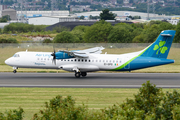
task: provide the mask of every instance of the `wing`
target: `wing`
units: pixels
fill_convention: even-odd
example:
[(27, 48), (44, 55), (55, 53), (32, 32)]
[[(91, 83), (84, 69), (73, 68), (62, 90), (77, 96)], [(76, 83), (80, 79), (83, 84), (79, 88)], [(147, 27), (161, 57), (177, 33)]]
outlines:
[(101, 46), (102, 47), (96, 47), (88, 49), (76, 51), (67, 51), (65, 50), (60, 52), (64, 52), (71, 56), (72, 56), (80, 58), (87, 58), (90, 56), (87, 54), (98, 54), (102, 53), (102, 50), (105, 49)]
[(77, 51), (75, 52), (79, 52), (84, 53), (82, 52), (86, 53), (90, 53), (89, 54), (93, 53), (94, 54), (98, 54), (102, 53), (102, 50), (105, 49), (101, 46), (102, 47), (96, 47), (88, 49)]

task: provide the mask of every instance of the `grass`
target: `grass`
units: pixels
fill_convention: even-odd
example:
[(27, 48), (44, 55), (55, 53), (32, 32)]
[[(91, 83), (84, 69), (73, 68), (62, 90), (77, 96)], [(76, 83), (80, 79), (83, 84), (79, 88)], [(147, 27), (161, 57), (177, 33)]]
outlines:
[(116, 103), (122, 103), (127, 97), (132, 99), (132, 95), (136, 93), (138, 89), (105, 89), (97, 88), (99, 89), (91, 88), (0, 88), (0, 108), (1, 108), (0, 112), (2, 112), (9, 109), (17, 109), (20, 105), (25, 111), (25, 119), (29, 119), (32, 118), (33, 114), (39, 112), (40, 109), (43, 109), (44, 102), (46, 102), (58, 95), (66, 96), (71, 95), (76, 100), (76, 104), (80, 106), (83, 102), (84, 103), (89, 106), (90, 109), (98, 109), (106, 107), (111, 106)]
[[(88, 105), (89, 109), (96, 109), (98, 110), (107, 107), (112, 106), (112, 105), (117, 103), (121, 104), (126, 98), (133, 99), (133, 94), (136, 94), (138, 91), (138, 89), (134, 89), (116, 88), (0, 88), (0, 112), (5, 112), (5, 110), (16, 109), (19, 107), (23, 108), (25, 112), (25, 120), (27, 120), (31, 119), (34, 113), (38, 113), (40, 109), (43, 109), (44, 103), (44, 102), (48, 102), (51, 99), (58, 95), (67, 96), (69, 95), (73, 97), (76, 101), (76, 105), (82, 105), (83, 102), (86, 105)], [(164, 91), (168, 91), (172, 92), (174, 90), (172, 89), (164, 89)], [(180, 93), (180, 89), (176, 89), (179, 91)]]

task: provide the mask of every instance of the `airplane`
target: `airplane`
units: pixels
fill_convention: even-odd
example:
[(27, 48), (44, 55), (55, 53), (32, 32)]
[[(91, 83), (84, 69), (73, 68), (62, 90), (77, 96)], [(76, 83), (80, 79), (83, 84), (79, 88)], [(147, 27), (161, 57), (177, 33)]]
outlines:
[(101, 47), (96, 47), (88, 49), (82, 50), (69, 51), (65, 50), (61, 50), (57, 52), (54, 51), (53, 53), (49, 52), (27, 52), (29, 51), (15, 53), (12, 57), (8, 58), (5, 62), (7, 65), (12, 66), (14, 70), (13, 72), (16, 73), (16, 69), (21, 68), (29, 68), (52, 69), (62, 69), (66, 71), (75, 72), (75, 78), (84, 77), (87, 75), (87, 72), (102, 71), (130, 71), (145, 68), (162, 65), (167, 64), (174, 63), (175, 61), (171, 59), (167, 59), (168, 54), (176, 32), (175, 30), (165, 30), (160, 33), (160, 34), (154, 43), (153, 43), (141, 51), (123, 54), (101, 54), (103, 49), (105, 48)]

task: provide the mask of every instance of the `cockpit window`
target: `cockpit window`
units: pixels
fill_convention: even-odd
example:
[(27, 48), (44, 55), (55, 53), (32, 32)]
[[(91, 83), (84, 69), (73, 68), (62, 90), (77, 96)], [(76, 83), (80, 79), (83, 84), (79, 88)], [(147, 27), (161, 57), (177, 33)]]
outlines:
[(14, 54), (13, 58), (14, 57), (20, 57), (19, 54)]

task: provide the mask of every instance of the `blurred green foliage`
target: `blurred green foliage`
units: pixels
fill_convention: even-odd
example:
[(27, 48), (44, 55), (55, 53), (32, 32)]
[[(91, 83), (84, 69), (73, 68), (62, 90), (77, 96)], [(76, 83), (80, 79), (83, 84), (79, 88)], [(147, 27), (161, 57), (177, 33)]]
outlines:
[(42, 32), (46, 30), (44, 29), (48, 26), (44, 25), (35, 25), (23, 23), (12, 23), (10, 24), (5, 26), (3, 30), (3, 33), (19, 33), (34, 32)]
[(53, 42), (49, 39), (45, 39), (44, 41), (43, 39), (43, 43), (51, 43)]
[(100, 19), (103, 20), (115, 20), (113, 19), (117, 16), (108, 10), (110, 9), (105, 9), (101, 11), (103, 12), (101, 13), (100, 14)]
[[(70, 34), (71, 32), (74, 36), (74, 39), (68, 42), (76, 43), (74, 42), (80, 43), (84, 42), (89, 43), (133, 43), (131, 42), (138, 43), (150, 43), (154, 42), (160, 33), (164, 30), (176, 30), (177, 33), (176, 33), (174, 42), (179, 43), (180, 41), (180, 37), (178, 33), (180, 32), (179, 25), (180, 27), (180, 24), (176, 25), (173, 25), (167, 22), (157, 21), (151, 21), (148, 23), (132, 23), (134, 24), (119, 23), (113, 26), (110, 23), (103, 20), (97, 22), (91, 26), (76, 26), (73, 30), (68, 33)], [(62, 44), (64, 40), (65, 44), (67, 40), (66, 36), (62, 36), (61, 42)], [(55, 41), (53, 42), (58, 42), (56, 41)]]
[(60, 33), (56, 35), (56, 36), (53, 41), (55, 43), (72, 43), (76, 41), (77, 39), (77, 37), (72, 34), (72, 33), (68, 31), (64, 31)]
[(24, 110), (21, 108), (17, 109), (19, 110), (9, 110), (4, 113), (0, 113), (0, 120), (23, 120), (23, 118)]
[(57, 96), (48, 102), (45, 103), (45, 108), (44, 110), (40, 110), (40, 114), (36, 113), (33, 118), (34, 120), (51, 119), (59, 119), (63, 120), (67, 119), (80, 120), (107, 120), (111, 119), (115, 120), (119, 119), (124, 120), (130, 120), (134, 119), (141, 120), (157, 120), (162, 119), (171, 120), (176, 119), (176, 120), (180, 118), (180, 108), (179, 110), (180, 102), (180, 93), (179, 93), (175, 90), (171, 93), (167, 92), (163, 94), (162, 88), (157, 88), (155, 84), (150, 83), (150, 81), (145, 82), (147, 83), (142, 84), (142, 88), (139, 88), (139, 92), (135, 95), (133, 99), (129, 99), (127, 98), (125, 102), (122, 104), (115, 104), (111, 107), (102, 109), (99, 112), (95, 111), (89, 111), (87, 106), (83, 106), (85, 105), (83, 104), (80, 106), (75, 105), (75, 100), (70, 96), (69, 96), (65, 98), (61, 96)]
[(0, 38), (0, 43), (18, 43), (18, 41), (14, 38), (10, 38), (6, 39), (4, 38)]

